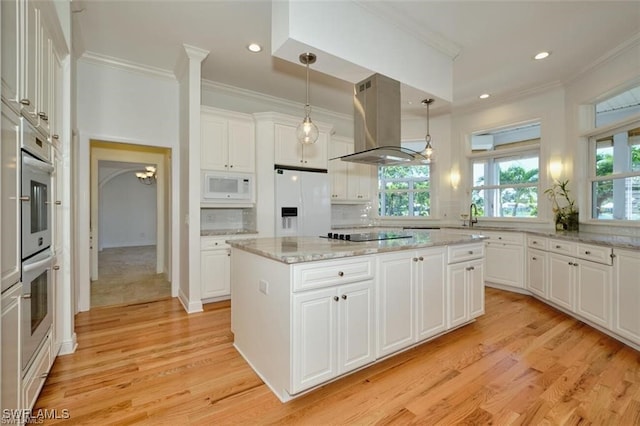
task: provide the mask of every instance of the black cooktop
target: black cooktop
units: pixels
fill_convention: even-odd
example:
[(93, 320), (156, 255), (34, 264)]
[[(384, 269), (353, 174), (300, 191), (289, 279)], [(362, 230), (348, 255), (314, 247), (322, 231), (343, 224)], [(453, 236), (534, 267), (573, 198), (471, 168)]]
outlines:
[(379, 232), (357, 233), (346, 234), (329, 232), (326, 236), (320, 236), (321, 238), (325, 238), (343, 240), (354, 242), (362, 242), (375, 241), (406, 238), (411, 238), (412, 235), (402, 232)]

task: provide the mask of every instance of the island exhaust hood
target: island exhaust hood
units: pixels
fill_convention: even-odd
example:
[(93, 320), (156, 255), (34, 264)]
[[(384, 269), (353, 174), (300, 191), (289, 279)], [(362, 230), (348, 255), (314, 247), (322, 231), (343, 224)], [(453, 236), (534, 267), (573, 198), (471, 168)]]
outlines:
[(401, 95), (399, 82), (380, 74), (375, 74), (356, 84), (354, 91), (354, 143), (355, 153), (331, 159), (375, 165), (396, 165), (421, 164), (428, 159), (419, 153), (410, 149), (401, 147)]

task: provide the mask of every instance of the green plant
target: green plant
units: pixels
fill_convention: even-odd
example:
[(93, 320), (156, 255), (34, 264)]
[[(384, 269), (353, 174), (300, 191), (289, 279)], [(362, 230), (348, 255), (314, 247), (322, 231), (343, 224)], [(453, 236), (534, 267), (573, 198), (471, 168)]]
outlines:
[(578, 210), (575, 204), (575, 201), (571, 199), (568, 187), (569, 180), (559, 181), (556, 180), (551, 187), (545, 190), (544, 193), (548, 196), (552, 203), (552, 209), (554, 213), (556, 225), (562, 225), (562, 228), (566, 230), (577, 230), (578, 220)]

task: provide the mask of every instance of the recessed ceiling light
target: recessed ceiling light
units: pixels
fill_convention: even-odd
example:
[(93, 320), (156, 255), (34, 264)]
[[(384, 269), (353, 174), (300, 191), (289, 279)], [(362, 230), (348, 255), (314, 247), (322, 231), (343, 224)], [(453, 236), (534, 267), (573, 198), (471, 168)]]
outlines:
[(534, 59), (539, 60), (547, 58), (550, 54), (550, 52), (545, 51), (541, 51), (543, 52), (540, 52), (534, 56)]
[(490, 94), (486, 93), (479, 95), (479, 98), (482, 99), (486, 99), (490, 97)]
[(254, 53), (257, 53), (261, 51), (262, 50), (262, 46), (256, 43), (252, 43), (247, 46), (247, 48), (248, 50)]

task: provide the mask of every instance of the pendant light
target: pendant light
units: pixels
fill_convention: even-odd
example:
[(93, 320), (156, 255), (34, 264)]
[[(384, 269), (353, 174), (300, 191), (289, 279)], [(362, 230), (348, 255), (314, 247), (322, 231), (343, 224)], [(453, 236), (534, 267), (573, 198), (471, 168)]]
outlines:
[(298, 141), (303, 144), (312, 144), (317, 141), (319, 134), (318, 128), (312, 121), (310, 115), (311, 109), (309, 101), (309, 65), (315, 63), (316, 59), (316, 55), (312, 53), (302, 53), (299, 57), (300, 62), (306, 66), (306, 93), (305, 116), (302, 122), (297, 126), (296, 133)]
[(427, 130), (425, 138), (426, 144), (424, 149), (421, 154), (425, 157), (424, 163), (430, 163), (433, 159), (433, 149), (431, 143), (431, 138), (429, 130), (429, 109), (430, 105), (434, 102), (434, 99), (429, 98), (422, 101), (421, 103), (427, 107)]

